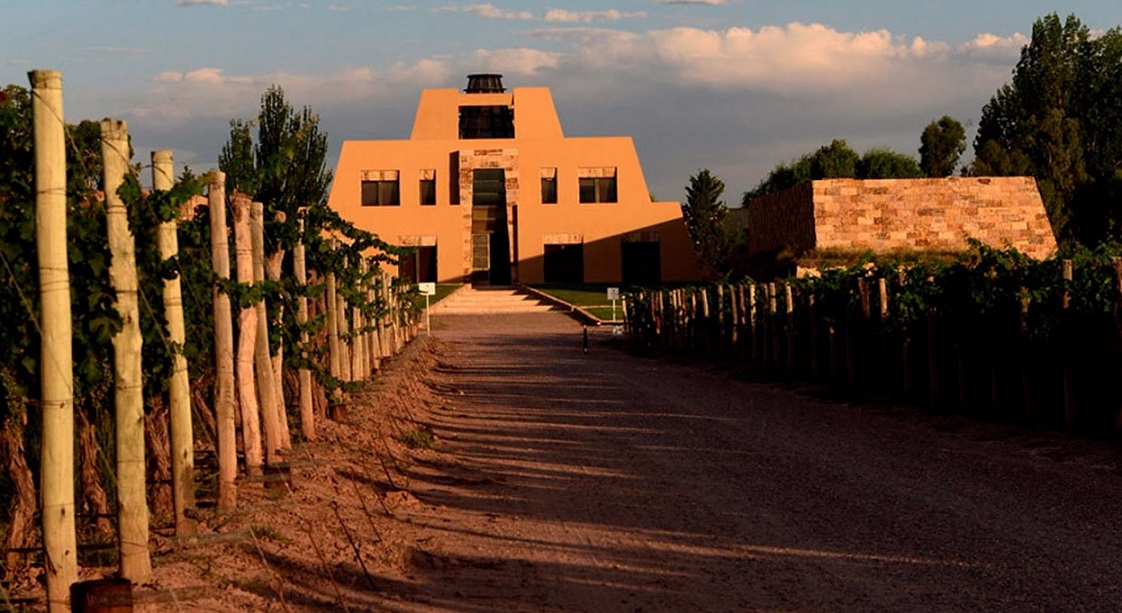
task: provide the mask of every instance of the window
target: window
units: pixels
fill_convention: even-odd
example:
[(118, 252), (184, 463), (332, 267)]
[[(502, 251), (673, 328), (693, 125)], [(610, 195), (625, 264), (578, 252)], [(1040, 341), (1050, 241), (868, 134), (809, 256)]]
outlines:
[(557, 203), (557, 189), (556, 168), (543, 168), (541, 172), (541, 202), (544, 204), (552, 204)]
[(419, 185), (419, 197), (421, 205), (436, 205), (436, 187), (435, 170), (423, 170), (420, 172)]
[(505, 180), (505, 171), (501, 169), (474, 169), (473, 174), (473, 205), (506, 205)]
[(592, 168), (578, 168), (579, 190), (579, 203), (617, 203), (616, 167), (594, 167)]
[(398, 175), (398, 171), (363, 171), (361, 186), (361, 205), (366, 206), (396, 206), (400, 204), (400, 195)]
[(513, 108), (509, 106), (461, 106), (459, 120), (459, 135), (461, 139), (478, 139), (499, 138), (503, 139), (514, 138)]
[(612, 203), (617, 202), (616, 177), (587, 177), (579, 179), (580, 203)]

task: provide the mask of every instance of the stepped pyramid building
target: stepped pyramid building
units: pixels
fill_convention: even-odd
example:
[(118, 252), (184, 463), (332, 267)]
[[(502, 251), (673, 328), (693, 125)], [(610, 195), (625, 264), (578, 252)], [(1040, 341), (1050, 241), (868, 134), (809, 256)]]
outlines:
[(549, 282), (658, 284), (665, 281), (699, 281), (702, 270), (686, 230), (678, 202), (652, 202), (631, 137), (565, 137), (548, 87), (504, 89), (499, 74), (470, 75), (467, 89), (423, 89), (409, 140), (344, 141), (328, 205), (349, 221), (391, 243), (414, 248), (413, 255), (402, 260), (398, 273), (415, 281), (470, 282), (496, 285)]

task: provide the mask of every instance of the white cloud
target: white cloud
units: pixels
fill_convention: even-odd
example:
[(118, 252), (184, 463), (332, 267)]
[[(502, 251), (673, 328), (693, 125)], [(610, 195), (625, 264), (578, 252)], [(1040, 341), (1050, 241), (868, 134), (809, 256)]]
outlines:
[(229, 0), (176, 0), (176, 4), (179, 6), (208, 5), (227, 5)]
[(449, 6), (438, 10), (449, 12), (462, 12), (471, 14), (482, 18), (491, 19), (514, 20), (534, 20), (534, 15), (528, 11), (512, 11), (501, 9), (489, 3), (483, 4), (475, 4), (461, 7)]
[[(492, 49), (385, 64), (345, 66), (326, 74), (230, 74), (214, 66), (161, 72), (149, 78), (149, 90), (135, 93), (131, 115), (169, 132), (179, 125), (220, 134), (229, 118), (254, 116), (262, 93), (271, 83), (281, 84), (293, 105), (309, 105), (329, 123), (333, 146), (348, 138), (405, 138), (421, 88), (463, 87), (466, 75), (476, 72), (504, 73), (506, 87), (550, 86), (569, 135), (630, 134), (636, 138), (652, 190), (661, 197), (673, 199), (691, 171), (705, 166), (719, 172), (732, 193), (752, 187), (777, 161), (790, 159), (834, 138), (846, 138), (858, 151), (876, 145), (914, 154), (924, 124), (947, 113), (967, 123), (978, 116), (982, 106), (1007, 78), (1026, 37), (983, 34), (964, 44), (895, 36), (890, 31), (845, 32), (820, 24), (791, 24), (758, 28), (677, 28), (637, 33), (596, 27), (545, 28), (530, 33), (541, 45)], [(192, 150), (217, 152), (222, 147), (189, 135)]]
[(671, 5), (699, 5), (718, 6), (728, 4), (728, 0), (658, 0), (658, 4)]
[(544, 15), (544, 21), (562, 23), (588, 23), (596, 21), (618, 21), (623, 19), (640, 18), (647, 17), (645, 12), (622, 12), (617, 10), (591, 11), (571, 11), (563, 9), (551, 9)]

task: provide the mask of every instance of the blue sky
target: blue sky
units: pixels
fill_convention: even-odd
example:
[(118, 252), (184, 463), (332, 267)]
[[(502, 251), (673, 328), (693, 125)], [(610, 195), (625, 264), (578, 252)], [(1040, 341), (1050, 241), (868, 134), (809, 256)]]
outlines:
[(499, 72), (507, 87), (550, 86), (566, 133), (571, 136), (633, 135), (651, 189), (659, 199), (681, 200), (690, 174), (707, 167), (726, 182), (726, 200), (733, 204), (774, 166), (840, 137), (860, 152), (876, 145), (915, 155), (924, 125), (947, 113), (972, 126), (995, 89), (1007, 81), (1036, 18), (1051, 12), (1074, 14), (1096, 31), (1122, 25), (1122, 4), (1116, 0), (1076, 0), (1058, 4), (1033, 0), (861, 0), (610, 0), (595, 2), (387, 2), (360, 0), (4, 0), (0, 5), (0, 83), (27, 84), (26, 71), (47, 67), (63, 71), (67, 120), (108, 117), (128, 120), (138, 160), (146, 160), (151, 149), (173, 148), (177, 163), (201, 171), (214, 167), (232, 118), (255, 116), (262, 92), (272, 83), (282, 84), (292, 104), (312, 106), (329, 136), (332, 166), (344, 139), (407, 138), (422, 87), (463, 87), (470, 72)]

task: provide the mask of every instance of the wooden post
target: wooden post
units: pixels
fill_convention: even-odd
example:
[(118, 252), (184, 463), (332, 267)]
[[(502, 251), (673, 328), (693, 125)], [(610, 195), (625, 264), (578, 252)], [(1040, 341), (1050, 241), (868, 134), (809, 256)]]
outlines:
[(758, 295), (756, 286), (750, 283), (748, 286), (748, 295), (747, 304), (749, 309), (748, 320), (750, 331), (750, 357), (753, 364), (759, 366), (758, 336), (759, 337), (757, 321), (757, 307)]
[[(329, 358), (329, 373), (335, 380), (341, 380), (341, 363), (337, 301), (336, 277), (334, 271), (328, 270), (326, 274), (326, 291), (325, 300), (327, 323)], [(340, 391), (336, 390), (336, 399), (338, 399)]]
[(121, 576), (135, 583), (144, 583), (151, 577), (151, 564), (148, 547), (149, 529), (145, 457), (144, 406), (142, 372), (142, 337), (139, 321), (138, 284), (135, 257), (135, 242), (129, 226), (127, 208), (117, 192), (129, 170), (129, 146), (127, 126), (123, 121), (101, 121), (103, 172), (109, 245), (111, 256), (110, 277), (116, 296), (115, 307), (122, 321), (122, 327), (113, 338), (114, 398), (116, 433), (116, 475), (118, 503), (119, 568)]
[(817, 311), (814, 292), (812, 290), (807, 297), (808, 301), (808, 308), (810, 337), (811, 351), (810, 349), (811, 371), (812, 379), (819, 379), (821, 372), (820, 358), (819, 323), (817, 317)]
[[(1073, 366), (1071, 362), (1072, 358), (1071, 343), (1066, 341), (1060, 357), (1062, 361), (1062, 378), (1065, 424), (1066, 428), (1071, 429), (1075, 426), (1078, 418)], [(1062, 295), (1062, 318), (1063, 326), (1069, 330), (1071, 317), (1070, 308), (1070, 292), (1068, 287), (1073, 279), (1073, 262), (1069, 259), (1062, 259), (1062, 278), (1065, 283)]]
[(940, 395), (939, 361), (938, 344), (937, 313), (937, 309), (932, 306), (927, 309), (928, 356), (929, 378), (929, 403), (934, 407), (939, 403)]
[[(162, 297), (169, 341), (177, 348), (172, 357), (173, 363), (171, 379), (169, 383), (169, 404), (173, 498), (176, 535), (193, 535), (196, 531), (196, 522), (187, 511), (195, 507), (194, 462), (194, 444), (188, 364), (182, 351), (186, 338), (181, 285), (181, 280), (178, 275), (173, 278), (164, 280)], [(157, 191), (167, 191), (173, 187), (173, 158), (170, 149), (151, 152), (153, 189)], [(158, 246), (162, 260), (167, 261), (178, 256), (177, 220), (162, 222), (158, 229)]]
[(796, 370), (796, 351), (795, 320), (793, 296), (793, 291), (790, 283), (784, 283), (785, 299), (786, 327), (786, 366), (788, 371), (792, 373)]
[[(311, 371), (302, 363), (298, 370), (299, 394), (299, 413), (301, 417), (301, 432), (306, 441), (316, 441), (316, 429), (314, 409), (312, 395), (312, 386)], [(299, 229), (301, 238), (294, 248), (293, 253), (293, 263), (296, 280), (302, 291), (307, 289), (307, 277), (305, 247), (303, 242), (304, 226), (304, 218), (299, 219)], [(309, 335), (305, 328), (309, 319), (308, 300), (307, 295), (300, 295), (297, 300), (297, 323), (301, 327), (299, 352), (305, 361), (310, 357), (309, 346)]]
[[(283, 379), (284, 353), (284, 344), (279, 342), (275, 348), (275, 353), (271, 355), (274, 394), (275, 393), (277, 417), (279, 429), (280, 449), (284, 451), (291, 450), (291, 432), (288, 424)], [(282, 270), (285, 250), (278, 246), (275, 252), (267, 257), (264, 262), (266, 279), (279, 284), (282, 280)], [(280, 224), (285, 223), (287, 217), (284, 212), (277, 211), (274, 218)], [(278, 308), (277, 322), (283, 322), (284, 307), (282, 303)], [(264, 237), (262, 227), (262, 243)]]
[[(247, 473), (253, 476), (261, 475), (263, 471), (264, 457), (262, 446), (256, 385), (254, 378), (255, 355), (257, 336), (257, 311), (254, 305), (243, 305), (238, 315), (238, 344), (236, 362), (238, 393), (242, 419), (244, 454)], [(253, 286), (253, 262), (251, 204), (249, 197), (237, 193), (234, 197), (234, 219), (236, 263), (238, 283)]]
[(1022, 383), (1022, 396), (1024, 416), (1031, 423), (1035, 423), (1037, 417), (1035, 397), (1035, 388), (1033, 374), (1031, 369), (1032, 361), (1038, 357), (1028, 355), (1029, 346), (1027, 337), (1031, 304), (1031, 299), (1025, 288), (1021, 288), (1019, 333), (1021, 345), (1020, 360)]
[[(1122, 329), (1122, 297), (1122, 257), (1114, 256), (1111, 261), (1115, 277), (1115, 294), (1116, 306), (1114, 310), (1115, 323), (1116, 327)], [(1115, 426), (1116, 430), (1122, 430), (1122, 409), (1116, 413), (1115, 420)]]
[(340, 339), (340, 376), (343, 381), (350, 382), (354, 380), (352, 372), (351, 353), (351, 345), (350, 328), (347, 316), (347, 305), (346, 300), (341, 293), (337, 293), (336, 297), (337, 301), (336, 310), (338, 331)]
[(779, 341), (779, 333), (776, 318), (778, 311), (778, 289), (776, 283), (768, 283), (767, 287), (768, 297), (768, 342), (771, 350), (770, 365), (772, 368), (779, 369), (781, 361), (781, 349)]
[[(256, 333), (254, 347), (254, 371), (259, 395), (261, 418), (263, 428), (265, 461), (266, 465), (275, 465), (279, 460), (278, 454), (281, 447), (280, 427), (278, 413), (283, 414), (283, 407), (278, 412), (278, 405), (269, 342), (267, 307), (265, 300), (262, 298), (255, 301), (254, 308), (256, 312)], [(264, 211), (262, 202), (251, 202), (250, 207), (252, 284), (259, 285), (265, 281), (264, 262)]]
[(888, 351), (888, 333), (889, 299), (887, 289), (887, 281), (883, 276), (877, 279), (879, 303), (880, 351), (879, 356), (882, 383), (886, 388), (890, 385), (888, 373), (889, 368)]
[(32, 102), (36, 200), (35, 225), (41, 310), (41, 347), (40, 370), (42, 426), (41, 492), (42, 506), (41, 514), (48, 610), (52, 613), (69, 612), (69, 587), (78, 580), (74, 487), (74, 434), (72, 328), (67, 248), (66, 165), (61, 72), (51, 70), (37, 70), (29, 73)]
[[(236, 447), (236, 408), (234, 358), (234, 339), (231, 302), (228, 294), (217, 286), (213, 289), (213, 306), (215, 325), (215, 359), (216, 363), (215, 408), (217, 426), (218, 508), (228, 510), (236, 506), (236, 478), (237, 470)], [(211, 242), (212, 266), (218, 283), (227, 283), (230, 279), (229, 241), (226, 216), (225, 174), (220, 171), (211, 171), (208, 180), (208, 201)]]

